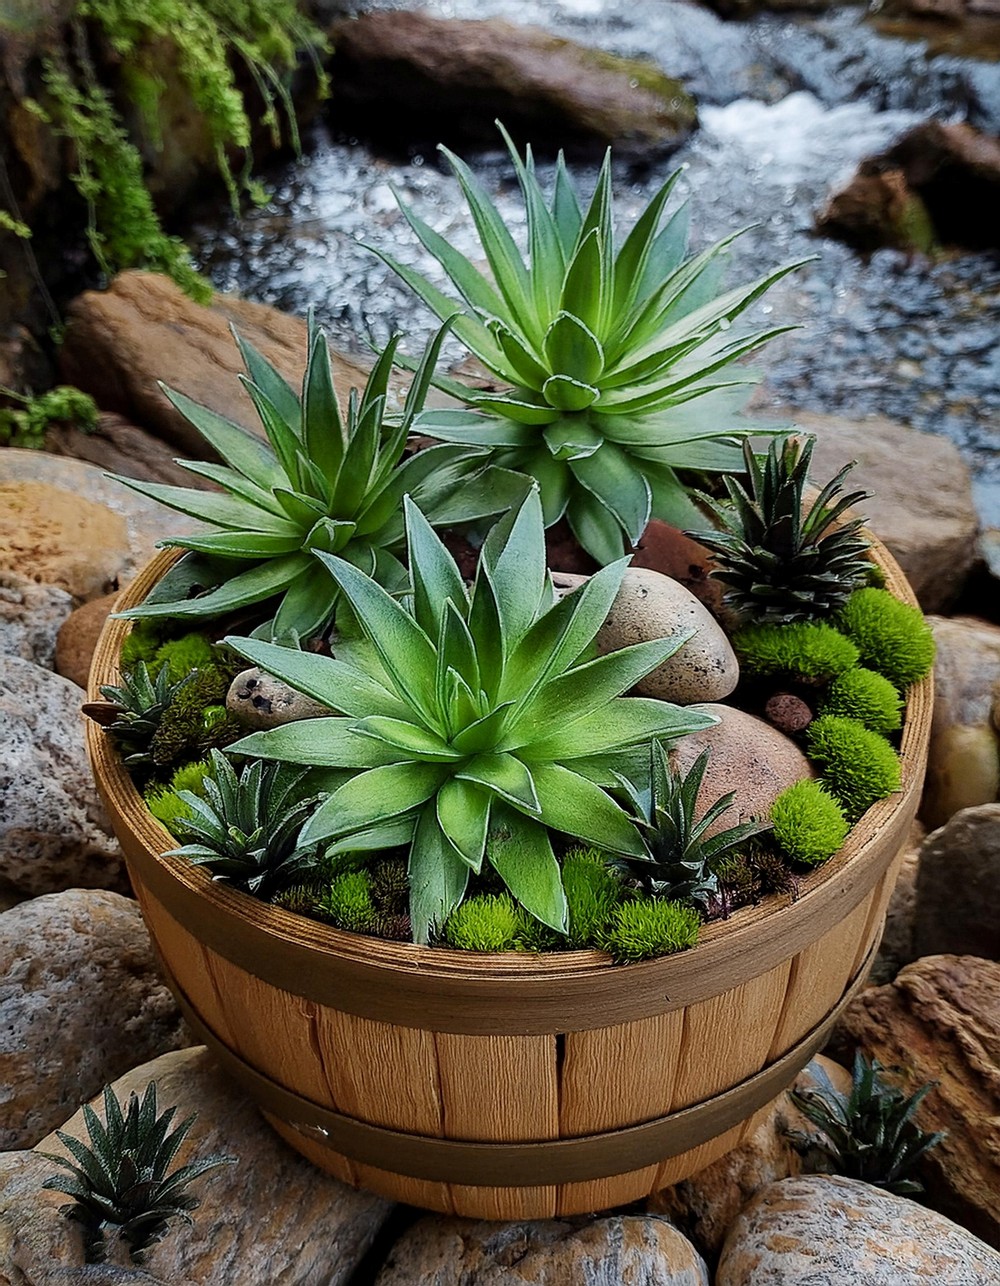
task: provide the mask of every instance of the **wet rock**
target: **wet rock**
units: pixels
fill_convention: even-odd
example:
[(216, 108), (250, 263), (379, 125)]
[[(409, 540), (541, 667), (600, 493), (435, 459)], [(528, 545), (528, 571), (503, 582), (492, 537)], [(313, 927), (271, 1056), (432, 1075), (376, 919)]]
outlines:
[(916, 909), (916, 887), (921, 857), (921, 846), (926, 835), (925, 828), (916, 820), (912, 825), (897, 879), (887, 908), (885, 926), (881, 943), (869, 977), (869, 985), (876, 985), (891, 981), (903, 967), (924, 953), (914, 947), (914, 921)]
[(1000, 1255), (951, 1221), (908, 1200), (844, 1177), (815, 1175), (790, 1178), (763, 1189), (737, 1219), (726, 1240), (715, 1286), (810, 1286), (823, 1284), (863, 1282), (866, 1286), (913, 1286), (925, 1282), (934, 1286), (995, 1286), (1000, 1285)]
[[(0, 565), (41, 582), (58, 585), (79, 600), (88, 600), (105, 594), (131, 579), (153, 554), (157, 543), (165, 534), (165, 509), (104, 475), (102, 469), (75, 459), (58, 457), (39, 451), (7, 448), (0, 457)], [(170, 532), (192, 531), (198, 524), (180, 516), (170, 520)]]
[[(115, 1092), (123, 1102), (133, 1090), (140, 1095), (151, 1080), (156, 1080), (158, 1107), (177, 1106), (179, 1120), (196, 1113), (197, 1118), (177, 1157), (177, 1165), (212, 1154), (232, 1155), (238, 1162), (214, 1172), (191, 1187), (201, 1204), (193, 1213), (194, 1227), (175, 1223), (162, 1241), (151, 1249), (143, 1269), (156, 1279), (171, 1283), (193, 1282), (203, 1286), (232, 1286), (236, 1283), (280, 1283), (284, 1286), (345, 1286), (392, 1207), (384, 1199), (349, 1188), (310, 1165), (272, 1131), (249, 1101), (216, 1069), (203, 1046), (168, 1054), (136, 1067), (114, 1084)], [(86, 1138), (81, 1112), (62, 1127), (66, 1133)], [(65, 1153), (59, 1141), (51, 1135), (38, 1145), (39, 1150)], [(92, 1104), (103, 1118), (102, 1104)]]
[(331, 710), (256, 667), (252, 667), (238, 674), (230, 686), (226, 700), (227, 709), (247, 728), (257, 730), (270, 728), (304, 719), (329, 716)]
[[(646, 1209), (666, 1215), (712, 1264), (716, 1261), (727, 1233), (740, 1211), (762, 1187), (801, 1172), (804, 1160), (791, 1135), (812, 1135), (816, 1130), (785, 1092), (759, 1113), (756, 1125), (746, 1142), (689, 1179), (654, 1195)], [(849, 1092), (852, 1082), (849, 1071), (819, 1054), (795, 1078), (794, 1089), (816, 1088), (820, 1083), (815, 1070), (820, 1067), (838, 1090)]]
[[(886, 245), (925, 250), (934, 242), (980, 250), (997, 248), (1000, 223), (1000, 141), (964, 123), (945, 124), (931, 119), (909, 130), (884, 153), (863, 161), (848, 188), (834, 195), (818, 220), (819, 229), (865, 249)], [(963, 0), (948, 0), (960, 8)]]
[(17, 572), (0, 569), (0, 655), (19, 657), (45, 667), (53, 666), (57, 633), (72, 609), (72, 597), (64, 590), (55, 585), (41, 584)]
[(119, 595), (117, 591), (82, 605), (66, 618), (58, 632), (55, 649), (55, 668), (58, 673), (83, 689), (87, 688), (91, 663), (98, 639), (106, 621)]
[(178, 1009), (158, 969), (148, 935), (135, 902), (110, 891), (74, 889), (29, 900), (0, 916), (0, 991), (6, 1033), (0, 1094), (0, 1148), (31, 1147), (109, 1082), (139, 1061), (188, 1044)]
[[(973, 565), (977, 524), (969, 470), (956, 446), (940, 435), (921, 432), (881, 417), (853, 420), (842, 417), (795, 411), (789, 413), (794, 422), (817, 437), (812, 464), (814, 478), (823, 482), (852, 460), (859, 462), (848, 476), (846, 486), (872, 493), (859, 507), (874, 534), (885, 544), (901, 566), (925, 612), (939, 611), (956, 599)], [(913, 476), (935, 480), (933, 486), (913, 487)], [(900, 459), (908, 461), (908, 470), (899, 469)]]
[(698, 809), (703, 812), (722, 796), (736, 789), (737, 796), (732, 805), (708, 831), (708, 835), (754, 818), (766, 817), (777, 796), (796, 781), (816, 775), (807, 758), (793, 741), (766, 722), (737, 708), (716, 703), (702, 703), (692, 708), (718, 717), (719, 723), (681, 738), (670, 752), (671, 761), (679, 771), (687, 772), (703, 749), (710, 749), (710, 756), (698, 796)]
[(401, 140), (421, 145), (440, 141), (498, 146), (495, 119), (501, 119), (517, 140), (530, 140), (538, 150), (600, 151), (612, 143), (618, 155), (634, 154), (644, 159), (673, 152), (688, 138), (696, 123), (695, 104), (682, 86), (653, 63), (621, 58), (533, 28), (496, 19), (470, 20), (439, 19), (419, 12), (395, 11), (368, 14), (333, 25), (336, 123), (342, 128), (372, 136), (387, 135), (397, 147)]
[(51, 454), (71, 457), (100, 466), (103, 470), (128, 477), (194, 488), (209, 489), (213, 484), (181, 467), (175, 460), (176, 451), (149, 432), (130, 423), (120, 415), (105, 413), (100, 415), (96, 430), (86, 433), (66, 425), (52, 425), (46, 433), (45, 450)]
[[(167, 276), (130, 270), (117, 276), (107, 291), (83, 293), (68, 308), (66, 337), (59, 354), (63, 378), (91, 393), (102, 407), (115, 412), (194, 457), (203, 459), (206, 447), (197, 431), (172, 407), (157, 385), (159, 380), (261, 435), (260, 421), (236, 377), (244, 369), (230, 330), (231, 324), (281, 371), (294, 387), (300, 383), (306, 358), (306, 322), (263, 305), (216, 293), (209, 305), (193, 303)], [(343, 401), (350, 386), (364, 384), (365, 368), (343, 354), (333, 353), (334, 378)]]
[(0, 764), (0, 879), (19, 892), (36, 895), (68, 888), (128, 888), (122, 858), (100, 804), (84, 748), (83, 715), (79, 712), (84, 693), (68, 680), (20, 658), (7, 658), (0, 670), (0, 744), (4, 749)]
[[(705, 606), (683, 585), (654, 570), (628, 568), (625, 573), (618, 593), (596, 639), (599, 652), (605, 653), (646, 641), (674, 636), (694, 630), (693, 636), (658, 668), (636, 685), (635, 693), (681, 704), (720, 700), (734, 691), (739, 679), (739, 664), (727, 637)], [(567, 592), (581, 584), (586, 578), (565, 573), (553, 573), (555, 588)]]
[(915, 894), (914, 943), (917, 956), (956, 953), (1000, 959), (1000, 802), (963, 810), (952, 817), (945, 826), (929, 835), (921, 850)]
[(629, 1215), (587, 1221), (555, 1220), (532, 1222), (495, 1223), (427, 1217), (416, 1224), (394, 1246), (375, 1286), (460, 1286), (473, 1282), (480, 1286), (545, 1286), (556, 1282), (588, 1286), (708, 1286), (706, 1267), (695, 1249), (667, 1220), (653, 1215)]
[(992, 712), (996, 692), (1000, 690), (1000, 626), (972, 617), (930, 618), (937, 649), (934, 671), (935, 699), (924, 793), (919, 816), (929, 828), (941, 827), (959, 810), (995, 801), (1000, 795), (1000, 740)]
[(972, 956), (941, 955), (922, 958), (902, 970), (891, 984), (867, 989), (849, 1006), (837, 1030), (836, 1046), (843, 1062), (849, 1060), (857, 1047), (887, 1067), (900, 1069), (896, 1080), (910, 1094), (929, 1081), (938, 1083), (917, 1108), (915, 1122), (924, 1131), (946, 1130), (948, 1136), (921, 1160), (918, 1175), (926, 1189), (926, 1202), (996, 1248), (1000, 1248), (1000, 964)]

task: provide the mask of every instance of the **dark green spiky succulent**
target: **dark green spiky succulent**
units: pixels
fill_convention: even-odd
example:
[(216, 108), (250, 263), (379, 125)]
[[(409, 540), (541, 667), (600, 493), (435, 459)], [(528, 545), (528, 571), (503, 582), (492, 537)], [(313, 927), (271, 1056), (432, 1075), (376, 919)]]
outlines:
[(243, 754), (350, 772), (307, 822), (301, 840), (331, 843), (328, 853), (408, 849), (411, 923), (415, 941), (426, 943), (462, 900), (471, 874), (492, 869), (529, 913), (561, 934), (567, 930), (566, 901), (550, 832), (560, 832), (616, 853), (637, 856), (646, 850), (634, 821), (611, 792), (640, 788), (648, 763), (647, 743), (652, 736), (671, 738), (712, 725), (712, 716), (652, 699), (621, 696), (683, 645), (686, 635), (644, 642), (595, 658), (594, 639), (618, 592), (627, 559), (603, 569), (558, 601), (545, 564), (542, 509), (534, 490), (493, 528), (484, 541), (473, 586), (468, 588), (453, 558), (409, 498), (405, 503), (412, 594), (398, 601), (343, 559), (323, 556), (350, 603), (366, 639), (347, 659), (326, 657), (250, 639), (227, 640), (243, 657), (341, 713), (252, 734), (231, 749)]
[(688, 900), (707, 905), (718, 892), (718, 881), (714, 866), (723, 855), (771, 826), (769, 821), (751, 821), (708, 835), (708, 831), (731, 806), (736, 796), (735, 791), (722, 796), (699, 816), (697, 798), (711, 754), (707, 749), (700, 754), (686, 774), (676, 771), (670, 764), (663, 746), (655, 740), (651, 747), (650, 797), (645, 810), (649, 860), (627, 860), (624, 864), (632, 875), (636, 876), (649, 894), (677, 900)]
[(736, 233), (691, 259), (685, 257), (688, 223), (684, 208), (659, 225), (680, 170), (667, 179), (620, 247), (615, 244), (609, 152), (590, 203), (584, 210), (560, 156), (551, 200), (547, 202), (536, 177), (530, 147), (524, 161), (501, 126), (525, 198), (529, 259), (524, 260), (495, 206), (466, 165), (442, 146), (467, 201), (490, 271), (486, 275), (400, 201), (400, 207), (419, 240), (446, 272), (459, 301), (382, 250), (370, 246), (443, 321), (462, 307), (454, 332), (505, 387), (498, 392), (480, 392), (443, 380), (442, 384), (471, 410), (426, 411), (416, 419), (418, 431), (447, 442), (485, 444), (503, 466), (530, 474), (540, 485), (546, 527), (565, 515), (579, 543), (603, 566), (636, 544), (651, 515), (685, 526), (698, 516), (675, 470), (726, 470), (739, 465), (735, 438), (751, 430), (739, 418), (744, 386), (755, 382), (750, 372), (731, 364), (788, 327), (760, 330), (734, 338), (729, 324), (797, 263), (788, 265), (733, 290), (721, 291), (724, 256)]
[(872, 568), (868, 542), (861, 533), (862, 517), (841, 521), (846, 510), (868, 497), (861, 491), (841, 495), (842, 482), (852, 465), (846, 465), (808, 505), (805, 494), (815, 437), (772, 440), (762, 465), (747, 441), (743, 445), (745, 481), (730, 475), (724, 479), (730, 503), (721, 504), (704, 495), (702, 500), (714, 513), (723, 529), (689, 533), (713, 552), (717, 566), (711, 574), (727, 586), (725, 597), (728, 606), (760, 623), (782, 623), (807, 619), (837, 611), (858, 587), (867, 584)]
[(200, 794), (180, 789), (177, 796), (187, 806), (187, 814), (176, 818), (175, 827), (183, 838), (191, 841), (168, 855), (185, 857), (198, 865), (208, 866), (215, 879), (227, 879), (246, 891), (264, 898), (281, 887), (308, 879), (318, 866), (317, 844), (299, 844), (299, 831), (318, 803), (319, 795), (303, 797), (302, 784), (308, 773), (257, 760), (245, 765), (239, 774), (220, 751), (211, 751), (211, 773), (203, 778)]
[(151, 1081), (140, 1098), (132, 1092), (125, 1112), (110, 1085), (104, 1089), (105, 1124), (88, 1104), (82, 1110), (91, 1146), (60, 1130), (55, 1133), (74, 1160), (47, 1153), (42, 1154), (70, 1172), (69, 1177), (55, 1175), (41, 1185), (73, 1197), (73, 1204), (61, 1209), (83, 1227), (89, 1262), (102, 1262), (107, 1255), (109, 1234), (116, 1233), (129, 1248), (133, 1262), (141, 1262), (147, 1249), (162, 1238), (173, 1218), (191, 1224), (190, 1212), (201, 1203), (188, 1190), (195, 1180), (227, 1164), (235, 1163), (235, 1158), (216, 1154), (190, 1163), (171, 1172), (171, 1164), (197, 1116), (193, 1115), (169, 1130), (178, 1109), (171, 1107), (158, 1115), (156, 1081)]
[(222, 493), (119, 478), (126, 486), (209, 525), (211, 532), (167, 539), (163, 544), (191, 551), (157, 585), (144, 603), (123, 614), (129, 617), (208, 618), (281, 600), (271, 620), (259, 630), (268, 637), (303, 640), (320, 633), (333, 618), (340, 597), (338, 587), (317, 554), (334, 552), (395, 591), (406, 579), (397, 555), (403, 549), (402, 496), (417, 497), (432, 522), (450, 526), (498, 513), (524, 492), (524, 480), (488, 465), (484, 449), (459, 445), (430, 448), (403, 459), (408, 433), (424, 401), (447, 325), (430, 341), (408, 392), (402, 414), (388, 427), (389, 378), (400, 336), (394, 337), (376, 363), (361, 394), (352, 389), (343, 418), (332, 379), (326, 335), (309, 319), (309, 353), (300, 398), (266, 359), (247, 342), (238, 339), (249, 377), (240, 377), (263, 423), (266, 442), (215, 412), (170, 389), (164, 392), (224, 462), (181, 461), (182, 467), (222, 488)]
[(153, 767), (154, 762), (152, 747), (164, 715), (179, 693), (195, 675), (191, 674), (177, 681), (171, 681), (167, 666), (161, 666), (153, 679), (146, 664), (140, 661), (131, 669), (122, 674), (120, 685), (103, 685), (101, 691), (106, 700), (118, 707), (112, 722), (105, 725), (119, 750), (124, 764), (133, 770)]
[(903, 1195), (922, 1192), (922, 1185), (909, 1175), (922, 1156), (946, 1136), (941, 1132), (931, 1133), (921, 1130), (912, 1119), (919, 1105), (935, 1084), (925, 1084), (911, 1096), (881, 1078), (884, 1069), (875, 1058), (870, 1063), (859, 1050), (854, 1057), (851, 1092), (846, 1095), (835, 1088), (822, 1068), (814, 1064), (814, 1071), (821, 1083), (818, 1089), (791, 1090), (791, 1098), (806, 1117), (822, 1131), (822, 1139), (806, 1139), (826, 1153), (831, 1171)]

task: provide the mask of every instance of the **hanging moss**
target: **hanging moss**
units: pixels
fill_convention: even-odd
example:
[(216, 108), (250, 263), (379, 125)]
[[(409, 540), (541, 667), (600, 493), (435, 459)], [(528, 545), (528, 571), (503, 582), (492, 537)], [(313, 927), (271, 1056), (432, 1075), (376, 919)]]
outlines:
[[(52, 423), (71, 423), (85, 433), (92, 432), (96, 426), (98, 414), (95, 402), (89, 395), (72, 386), (57, 386), (37, 396), (21, 394), (0, 385), (0, 398), (12, 399), (17, 405), (10, 407), (0, 407), (0, 444), (21, 448), (40, 449), (44, 446), (45, 434)], [(6, 226), (0, 218), (0, 227)]]

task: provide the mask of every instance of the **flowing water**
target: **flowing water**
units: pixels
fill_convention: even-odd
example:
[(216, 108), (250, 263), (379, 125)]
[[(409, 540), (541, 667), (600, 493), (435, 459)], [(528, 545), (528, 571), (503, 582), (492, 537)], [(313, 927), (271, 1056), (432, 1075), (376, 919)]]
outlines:
[[(800, 328), (772, 343), (756, 360), (771, 404), (857, 416), (877, 413), (949, 437), (960, 446), (973, 471), (977, 501), (985, 523), (1000, 527), (1000, 259), (980, 254), (954, 254), (935, 261), (887, 250), (865, 257), (813, 233), (814, 213), (862, 159), (929, 115), (1000, 132), (1000, 64), (955, 57), (929, 57), (922, 43), (878, 36), (855, 7), (817, 17), (764, 15), (748, 23), (725, 23), (701, 7), (663, 0), (438, 0), (415, 6), (444, 17), (498, 16), (534, 24), (617, 53), (650, 57), (684, 81), (699, 102), (701, 127), (680, 153), (648, 167), (616, 163), (616, 210), (627, 227), (671, 169), (686, 166), (678, 190), (692, 201), (694, 249), (738, 227), (754, 225), (733, 247), (731, 279), (756, 277), (765, 266), (813, 255), (818, 258), (774, 289), (758, 307), (758, 319), (792, 321)], [(476, 259), (482, 256), (455, 182), (427, 156), (399, 163), (318, 131), (303, 157), (276, 176), (269, 205), (197, 228), (195, 250), (216, 286), (299, 313), (312, 304), (339, 344), (355, 348), (403, 329), (409, 350), (417, 352), (435, 324), (429, 313), (365, 246), (367, 241), (426, 271), (434, 269), (398, 212), (392, 187), (455, 246)], [(517, 234), (524, 221), (509, 163), (499, 152), (474, 158), (474, 166)], [(592, 187), (595, 170), (574, 166), (582, 188)]]

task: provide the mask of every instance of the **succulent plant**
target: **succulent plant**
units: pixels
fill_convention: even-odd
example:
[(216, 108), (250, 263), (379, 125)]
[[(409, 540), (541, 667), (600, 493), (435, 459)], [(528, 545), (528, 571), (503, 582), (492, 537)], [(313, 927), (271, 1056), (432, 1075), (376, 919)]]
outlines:
[(649, 894), (674, 900), (690, 900), (706, 906), (717, 893), (718, 881), (714, 866), (727, 852), (771, 827), (770, 821), (751, 821), (708, 835), (710, 829), (733, 804), (736, 794), (732, 791), (719, 798), (699, 816), (697, 800), (710, 755), (707, 749), (699, 755), (686, 774), (673, 769), (662, 745), (655, 740), (651, 746), (650, 792), (645, 813), (649, 859), (625, 859), (624, 864)]
[(549, 832), (559, 832), (616, 853), (640, 857), (646, 848), (633, 818), (609, 793), (644, 775), (650, 737), (677, 737), (712, 723), (712, 717), (655, 700), (620, 696), (682, 645), (686, 635), (640, 643), (597, 658), (591, 645), (617, 594), (627, 559), (605, 568), (559, 601), (545, 567), (541, 503), (535, 488), (486, 535), (472, 589), (414, 502), (405, 499), (411, 593), (400, 602), (342, 557), (320, 554), (359, 621), (366, 643), (335, 659), (240, 637), (227, 641), (250, 661), (340, 713), (253, 734), (231, 748), (239, 753), (352, 773), (305, 823), (301, 843), (329, 842), (328, 858), (340, 851), (382, 850), (403, 844), (409, 851), (410, 911), (415, 941), (427, 942), (462, 900), (470, 875), (489, 863), (517, 901), (539, 920), (564, 934), (567, 906)]
[(307, 772), (290, 770), (278, 764), (256, 761), (245, 765), (239, 774), (220, 751), (211, 751), (211, 773), (203, 778), (200, 795), (183, 789), (176, 792), (188, 812), (175, 818), (174, 826), (182, 838), (192, 841), (168, 853), (172, 856), (183, 856), (195, 864), (208, 866), (215, 879), (226, 879), (251, 893), (266, 897), (277, 888), (306, 880), (318, 865), (317, 844), (298, 840), (299, 831), (317, 804), (319, 795), (304, 797), (302, 788)]
[(183, 688), (194, 678), (193, 674), (172, 682), (167, 667), (163, 665), (152, 678), (146, 664), (140, 661), (130, 670), (122, 673), (120, 685), (105, 685), (100, 689), (104, 698), (116, 708), (111, 721), (105, 724), (107, 732), (112, 736), (126, 766), (133, 770), (152, 767), (154, 763), (152, 747), (166, 712)]
[(741, 287), (720, 293), (724, 254), (737, 233), (686, 259), (687, 215), (680, 209), (661, 226), (663, 212), (681, 171), (667, 179), (619, 248), (615, 244), (609, 152), (587, 209), (583, 208), (560, 155), (552, 197), (548, 204), (537, 180), (530, 147), (524, 161), (501, 126), (523, 192), (528, 222), (528, 262), (523, 258), (496, 208), (464, 162), (442, 147), (466, 198), (491, 273), (487, 276), (399, 200), (415, 236), (446, 272), (459, 301), (379, 248), (370, 246), (443, 321), (462, 308), (454, 333), (505, 387), (498, 392), (478, 392), (448, 381), (441, 384), (471, 409), (423, 412), (415, 422), (420, 432), (448, 442), (486, 445), (501, 465), (528, 473), (539, 482), (547, 527), (565, 515), (579, 543), (603, 566), (636, 544), (651, 515), (687, 526), (697, 515), (676, 470), (726, 470), (739, 464), (735, 437), (750, 431), (738, 419), (742, 386), (754, 382), (748, 370), (719, 372), (788, 327), (760, 330), (734, 338), (729, 324), (796, 264), (787, 265)]
[(922, 1156), (946, 1136), (941, 1132), (931, 1133), (921, 1130), (912, 1119), (918, 1106), (935, 1085), (927, 1083), (908, 1097), (900, 1088), (882, 1080), (884, 1069), (875, 1058), (870, 1063), (859, 1050), (854, 1057), (851, 1092), (847, 1095), (837, 1090), (821, 1067), (814, 1068), (821, 1083), (818, 1089), (791, 1090), (791, 1098), (806, 1117), (822, 1131), (822, 1139), (807, 1136), (798, 1140), (819, 1147), (826, 1153), (831, 1171), (904, 1195), (922, 1192), (922, 1184), (908, 1176)]
[(47, 1153), (42, 1154), (70, 1172), (69, 1177), (54, 1175), (41, 1185), (73, 1197), (73, 1204), (62, 1208), (65, 1214), (83, 1226), (89, 1262), (102, 1262), (106, 1255), (108, 1235), (114, 1232), (128, 1245), (134, 1262), (141, 1262), (145, 1251), (163, 1236), (172, 1218), (191, 1224), (190, 1213), (200, 1202), (187, 1190), (195, 1180), (225, 1165), (235, 1163), (235, 1158), (215, 1154), (171, 1171), (171, 1166), (196, 1117), (191, 1116), (169, 1131), (177, 1110), (173, 1106), (158, 1115), (156, 1081), (151, 1081), (140, 1098), (132, 1092), (125, 1112), (110, 1085), (104, 1089), (105, 1124), (88, 1104), (82, 1110), (91, 1146), (60, 1130), (55, 1132), (74, 1160)]
[(210, 532), (171, 538), (162, 543), (191, 552), (161, 580), (143, 604), (123, 614), (130, 617), (204, 618), (280, 601), (272, 619), (260, 629), (266, 636), (294, 641), (319, 634), (334, 616), (340, 592), (318, 555), (324, 552), (342, 556), (393, 590), (406, 580), (398, 557), (403, 539), (401, 500), (406, 492), (419, 500), (432, 522), (451, 525), (498, 513), (524, 492), (524, 480), (487, 465), (487, 452), (474, 446), (449, 445), (430, 448), (403, 459), (408, 433), (425, 397), (447, 325), (430, 342), (409, 389), (403, 411), (391, 428), (387, 425), (388, 384), (399, 336), (393, 338), (374, 366), (363, 391), (352, 390), (344, 418), (338, 405), (325, 336), (310, 316), (307, 364), (300, 397), (250, 343), (238, 340), (250, 378), (241, 377), (261, 419), (267, 442), (183, 395), (165, 388), (166, 395), (226, 463), (181, 461), (182, 467), (222, 488), (222, 493), (119, 478), (126, 486), (210, 525)]
[(772, 440), (762, 465), (747, 442), (742, 443), (746, 482), (735, 476), (724, 477), (729, 503), (724, 505), (707, 496), (701, 497), (720, 522), (722, 529), (689, 533), (714, 552), (717, 566), (712, 574), (728, 587), (724, 596), (728, 605), (759, 623), (783, 623), (827, 615), (842, 606), (856, 589), (867, 584), (873, 566), (868, 555), (869, 543), (861, 533), (863, 518), (842, 519), (846, 510), (868, 497), (860, 491), (842, 495), (841, 484), (852, 466), (848, 464), (807, 504), (806, 489), (815, 437)]

